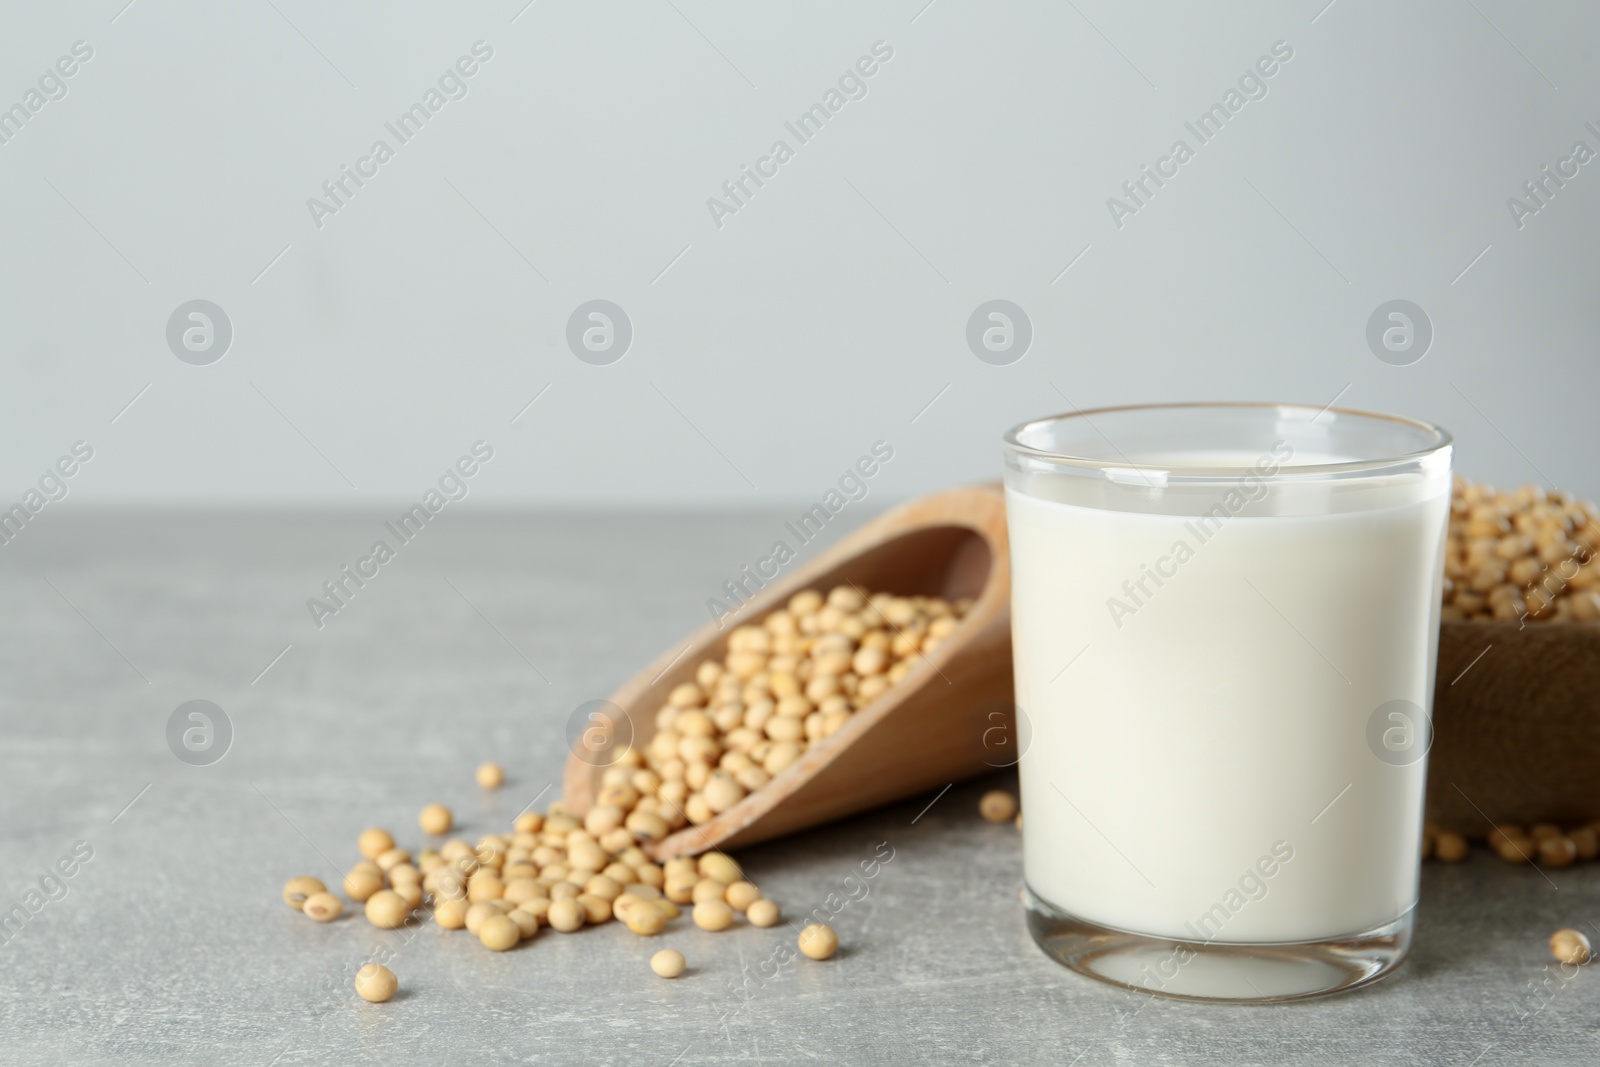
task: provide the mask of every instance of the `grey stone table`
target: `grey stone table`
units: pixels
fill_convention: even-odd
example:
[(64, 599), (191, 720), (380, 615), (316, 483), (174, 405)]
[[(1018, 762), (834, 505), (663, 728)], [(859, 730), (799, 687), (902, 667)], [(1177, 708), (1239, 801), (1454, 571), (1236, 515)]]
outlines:
[[(0, 1062), (685, 1064), (742, 1062), (1156, 1064), (1403, 1063), (1600, 1063), (1600, 974), (1556, 975), (1543, 945), (1551, 930), (1600, 920), (1600, 866), (1548, 873), (1508, 867), (1479, 851), (1465, 865), (1425, 869), (1417, 948), (1397, 976), (1364, 991), (1292, 1006), (1218, 1007), (1147, 999), (1074, 976), (1031, 944), (1019, 915), (1020, 849), (1016, 831), (975, 818), (979, 781), (745, 853), (746, 868), (792, 915), (817, 906), (876, 851), (893, 857), (834, 921), (844, 947), (834, 962), (761, 968), (794, 935), (784, 927), (705, 934), (680, 920), (666, 938), (640, 939), (614, 925), (566, 937), (550, 933), (503, 955), (436, 927), (382, 933), (358, 918), (318, 927), (280, 903), (281, 883), (300, 872), (334, 881), (363, 825), (383, 823), (415, 842), (415, 813), (429, 800), (452, 804), (468, 834), (502, 827), (535, 796), (555, 796), (569, 711), (614, 685), (705, 617), (705, 600), (777, 535), (778, 516), (707, 517), (442, 515), (317, 629), (305, 602), (384, 534), (384, 515), (327, 517), (92, 514), (56, 504), (0, 550), (0, 658), (0, 909), (23, 904), (26, 921), (0, 933)], [(167, 747), (167, 720), (178, 705), (199, 698), (221, 706), (234, 730), (227, 756), (208, 766), (185, 765)], [(391, 956), (403, 993), (381, 1007), (353, 999), (349, 977), (376, 950)], [(663, 943), (683, 949), (692, 970), (675, 983), (654, 978), (645, 961)], [(511, 776), (503, 791), (480, 794), (471, 771), (485, 757), (502, 760)]]

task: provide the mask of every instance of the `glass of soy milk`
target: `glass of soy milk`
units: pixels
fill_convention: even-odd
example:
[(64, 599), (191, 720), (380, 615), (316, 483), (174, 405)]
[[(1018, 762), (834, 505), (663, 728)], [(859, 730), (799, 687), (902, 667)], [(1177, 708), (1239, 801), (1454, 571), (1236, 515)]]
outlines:
[(1401, 963), (1412, 937), (1450, 484), (1451, 437), (1419, 421), (1342, 409), (1270, 404), (1220, 403), (1107, 408), (1029, 421), (1004, 435), (1012, 588), (1013, 638), (1029, 926), (1044, 951), (1074, 970), (1149, 993), (1204, 1000), (1286, 1000), (1334, 992), (1375, 980)]

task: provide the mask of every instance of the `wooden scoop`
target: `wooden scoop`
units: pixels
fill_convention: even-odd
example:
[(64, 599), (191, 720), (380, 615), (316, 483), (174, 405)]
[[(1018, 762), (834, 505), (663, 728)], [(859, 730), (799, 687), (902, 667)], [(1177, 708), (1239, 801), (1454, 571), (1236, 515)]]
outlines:
[[(768, 583), (732, 617), (707, 625), (674, 646), (613, 694), (610, 701), (627, 713), (635, 749), (644, 749), (654, 733), (656, 713), (674, 687), (693, 678), (698, 665), (709, 658), (722, 662), (729, 633), (738, 625), (757, 623), (799, 591), (853, 583), (870, 593), (974, 598), (974, 604), (954, 631), (901, 680), (761, 788), (706, 824), (688, 826), (644, 848), (655, 859), (744, 846), (822, 824), (1015, 762), (1017, 742), (1013, 720), (1009, 558), (1002, 488), (997, 484), (954, 489), (908, 503), (872, 521), (805, 566)], [(575, 756), (569, 757), (564, 780), (565, 801), (580, 816), (593, 805), (605, 769)], [(621, 724), (598, 725), (614, 738)]]

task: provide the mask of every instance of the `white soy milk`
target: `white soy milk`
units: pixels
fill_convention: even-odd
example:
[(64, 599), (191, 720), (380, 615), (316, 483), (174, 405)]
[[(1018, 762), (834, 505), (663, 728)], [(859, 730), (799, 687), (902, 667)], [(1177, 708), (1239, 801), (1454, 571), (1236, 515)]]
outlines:
[(1370, 930), (1401, 917), (1415, 902), (1426, 759), (1402, 765), (1379, 758), (1367, 740), (1375, 709), (1396, 699), (1431, 708), (1440, 585), (1437, 563), (1448, 503), (1447, 476), (1370, 496), (1341, 494), (1335, 506), (1281, 509), (1272, 495), (1203, 520), (1191, 514), (1151, 514), (1082, 506), (1006, 490), (1013, 574), (1012, 604), (1017, 700), (1032, 733), (1021, 763), (1026, 879), (1035, 894), (1074, 916), (1125, 931), (1193, 941), (1274, 942), (1320, 939)]

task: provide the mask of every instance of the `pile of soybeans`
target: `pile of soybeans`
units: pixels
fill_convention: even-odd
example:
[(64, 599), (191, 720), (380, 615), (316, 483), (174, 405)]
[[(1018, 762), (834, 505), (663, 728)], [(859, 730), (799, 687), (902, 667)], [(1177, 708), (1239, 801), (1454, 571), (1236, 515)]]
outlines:
[[(675, 687), (655, 716), (656, 731), (644, 749), (624, 748), (604, 771), (594, 806), (580, 819), (558, 800), (543, 813), (525, 810), (505, 833), (437, 841), (454, 828), (452, 811), (436, 803), (421, 809), (418, 827), (438, 845), (411, 853), (383, 828), (368, 828), (357, 841), (362, 858), (343, 878), (341, 889), (373, 925), (387, 930), (429, 920), (448, 930), (466, 930), (492, 951), (507, 951), (547, 927), (565, 934), (616, 920), (639, 936), (658, 935), (689, 908), (693, 924), (707, 931), (725, 931), (740, 921), (768, 928), (779, 921), (781, 909), (745, 877), (738, 863), (720, 851), (654, 863), (641, 846), (726, 811), (845, 725), (852, 714), (889, 690), (954, 630), (973, 601), (871, 594), (846, 584), (826, 593), (806, 589), (757, 623), (732, 630), (724, 659), (699, 663), (694, 680)], [(296, 877), (283, 888), (284, 901), (318, 923), (342, 916), (346, 903), (316, 878)], [(375, 1003), (387, 1000), (399, 987), (393, 972), (374, 962), (358, 972), (356, 992)], [(838, 937), (825, 923), (802, 928), (796, 943), (802, 956), (825, 961), (837, 951)], [(652, 959), (652, 969), (664, 978), (684, 972), (682, 954), (665, 948)], [(478, 769), (478, 785), (492, 790), (504, 783), (504, 770), (489, 762)]]
[[(706, 931), (726, 931), (741, 917), (754, 927), (772, 927), (780, 918), (780, 907), (747, 880), (737, 862), (720, 852), (673, 859), (660, 866), (649, 860), (631, 833), (620, 849), (611, 852), (599, 842), (623, 843), (616, 826), (592, 812), (581, 822), (558, 801), (545, 813), (523, 812), (508, 833), (483, 835), (475, 846), (458, 837), (414, 854), (398, 845), (387, 830), (369, 827), (356, 842), (363, 857), (345, 876), (341, 888), (376, 928), (394, 929), (428, 920), (447, 930), (466, 930), (491, 951), (506, 951), (535, 936), (543, 926), (566, 934), (616, 919), (638, 936), (658, 935), (689, 906), (694, 924)], [(292, 878), (283, 889), (283, 900), (317, 922), (331, 922), (344, 913), (344, 902), (316, 878)], [(388, 1000), (398, 988), (397, 978), (381, 964), (370, 963), (357, 972), (356, 992), (375, 1003)], [(838, 944), (834, 931), (824, 924), (809, 924), (800, 933), (797, 946), (802, 954), (817, 961), (832, 957)], [(421, 829), (432, 836), (448, 833), (454, 823), (450, 810), (432, 803), (418, 816)], [(652, 957), (651, 967), (661, 977), (676, 978), (686, 966), (681, 953), (667, 948)], [(504, 781), (499, 765), (485, 764), (479, 771), (479, 783)]]
[(1600, 621), (1600, 569), (1591, 565), (1600, 542), (1600, 512), (1593, 503), (1578, 500), (1568, 493), (1526, 485), (1507, 493), (1457, 477), (1453, 492), (1447, 542), (1442, 618), (1447, 621), (1532, 620), (1547, 621)]
[(794, 763), (804, 752), (842, 728), (854, 714), (897, 683), (953, 632), (973, 601), (867, 594), (852, 584), (834, 587), (825, 598), (815, 590), (802, 591), (756, 625), (739, 626), (730, 633), (724, 662), (706, 660), (697, 666), (695, 680), (675, 687), (655, 717), (656, 732), (644, 750), (645, 767), (625, 780), (609, 768), (599, 804), (621, 810), (630, 829), (641, 810), (655, 815), (672, 829), (701, 824), (727, 810)]

